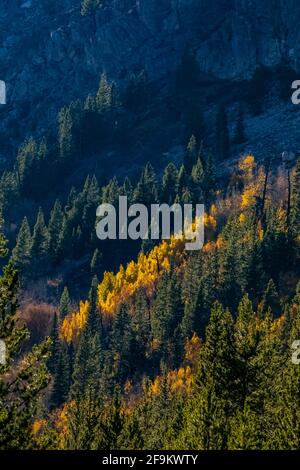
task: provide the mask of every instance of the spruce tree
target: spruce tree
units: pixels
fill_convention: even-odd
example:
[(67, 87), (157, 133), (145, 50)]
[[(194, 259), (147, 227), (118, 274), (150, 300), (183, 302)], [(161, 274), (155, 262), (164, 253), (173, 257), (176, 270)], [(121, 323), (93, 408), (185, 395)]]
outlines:
[(96, 96), (96, 102), (97, 108), (99, 113), (110, 111), (114, 105), (113, 86), (109, 83), (108, 78), (106, 72), (103, 72), (101, 76), (98, 90)]
[(173, 163), (169, 163), (165, 169), (164, 172), (162, 182), (162, 202), (172, 205), (175, 202), (177, 191), (178, 172), (177, 169)]
[(134, 192), (134, 201), (139, 204), (143, 204), (149, 207), (153, 204), (158, 203), (158, 190), (156, 176), (152, 165), (148, 162), (142, 173), (141, 177)]
[(194, 165), (195, 165), (197, 161), (198, 151), (198, 147), (196, 139), (194, 135), (192, 135), (188, 143), (184, 159), (184, 166), (187, 173), (190, 174)]
[(22, 276), (26, 276), (27, 271), (30, 264), (30, 258), (31, 236), (30, 228), (27, 217), (25, 216), (23, 220), (19, 231), (17, 236), (15, 248), (12, 251), (11, 259), (15, 267), (21, 272)]
[(60, 354), (60, 341), (59, 337), (58, 318), (57, 314), (55, 312), (53, 319), (51, 330), (51, 345), (50, 349), (48, 362), (47, 365), (49, 372), (53, 374), (55, 372), (58, 362)]
[(260, 312), (264, 315), (268, 312), (269, 308), (274, 316), (279, 316), (281, 312), (281, 306), (279, 296), (274, 282), (271, 278), (267, 285), (264, 293), (260, 307)]
[[(3, 273), (0, 279), (0, 337), (5, 347), (5, 362), (0, 364), (0, 450), (25, 450), (37, 448), (32, 431), (33, 420), (36, 415), (38, 401), (40, 400), (42, 390), (47, 386), (49, 378), (45, 363), (50, 345), (48, 340), (36, 346), (26, 355), (21, 358), (20, 351), (22, 342), (30, 336), (28, 330), (18, 324), (16, 316), (18, 305), (17, 299), (18, 279), (17, 273), (10, 263), (3, 269)], [(0, 256), (6, 255), (6, 244), (2, 233), (0, 239)], [(15, 366), (18, 359), (18, 367)]]
[(69, 287), (65, 286), (60, 299), (59, 310), (59, 318), (61, 322), (65, 319), (66, 316), (70, 313), (71, 309), (71, 302), (68, 288)]
[(296, 237), (297, 236), (298, 236), (300, 232), (300, 158), (298, 158), (295, 171), (294, 185), (293, 189), (292, 206), (291, 223), (292, 231)]
[(59, 240), (63, 222), (63, 212), (59, 200), (56, 201), (50, 215), (50, 219), (48, 227), (49, 239), (49, 254), (53, 262), (57, 262), (59, 251)]
[(184, 412), (183, 420), (184, 426), (176, 441), (176, 448), (195, 450), (221, 450), (227, 448), (228, 430), (228, 418), (232, 412), (234, 383), (234, 362), (235, 354), (233, 342), (233, 321), (229, 312), (224, 310), (218, 302), (214, 304), (206, 333), (206, 340), (201, 350), (199, 361), (199, 368), (197, 376), (197, 386), (195, 395), (188, 403)]
[(42, 210), (40, 207), (37, 217), (35, 225), (33, 231), (32, 241), (30, 249), (30, 255), (32, 270), (33, 278), (43, 273), (47, 272), (48, 268), (47, 263), (49, 255), (49, 236), (47, 228), (45, 224), (44, 215)]

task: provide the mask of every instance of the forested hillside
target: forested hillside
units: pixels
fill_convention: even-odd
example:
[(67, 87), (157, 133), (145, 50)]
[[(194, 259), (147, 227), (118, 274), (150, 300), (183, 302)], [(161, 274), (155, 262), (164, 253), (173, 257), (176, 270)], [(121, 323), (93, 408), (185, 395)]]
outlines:
[[(28, 105), (17, 84), (23, 73), (23, 59), (18, 62), (13, 94), (8, 83), (8, 96), (15, 100), (1, 110), (0, 140), (1, 148), (0, 202), (1, 216), (0, 338), (6, 345), (6, 362), (0, 365), (0, 449), (131, 450), (207, 450), (300, 449), (300, 366), (293, 361), (294, 343), (300, 339), (300, 174), (298, 108), (290, 103), (292, 81), (297, 77), (297, 64), (289, 48), (290, 38), (285, 34), (290, 2), (270, 16), (271, 2), (244, 3), (225, 12), (223, 1), (215, 0), (226, 20), (222, 29), (205, 0), (209, 30), (194, 0), (187, 2), (125, 1), (63, 1), (60, 14), (55, 0), (35, 6), (34, 1), (18, 6), (18, 12), (4, 1), (6, 17), (18, 22), (24, 15), (26, 31), (33, 25), (34, 63), (24, 70), (30, 75), (42, 58), (52, 67), (46, 72), (62, 78), (61, 89), (50, 87), (55, 102), (48, 115), (38, 93), (49, 91), (49, 76), (39, 82), (39, 91), (28, 90)], [(99, 204), (110, 203), (118, 210), (119, 196), (127, 196), (129, 204), (143, 204), (149, 209), (152, 204), (204, 204), (205, 241), (202, 249), (194, 252), (185, 250), (186, 239), (173, 236), (168, 240), (98, 240), (96, 232), (96, 211)], [(233, 44), (230, 17), (237, 37), (237, 17), (250, 28), (242, 49), (249, 51), (250, 64), (237, 51), (232, 65)], [(252, 49), (255, 33), (247, 8), (266, 26), (265, 41), (273, 45), (266, 51), (257, 38), (257, 58)], [(36, 15), (49, 23), (52, 45), (42, 50), (37, 45)], [(0, 57), (7, 66), (9, 50), (18, 55), (19, 36), (5, 39)], [(221, 42), (228, 45), (225, 59), (212, 60)], [(69, 81), (75, 65), (86, 73)], [(281, 46), (273, 49), (275, 36)], [(122, 68), (117, 69), (119, 52)], [(108, 46), (98, 50), (97, 44)]]

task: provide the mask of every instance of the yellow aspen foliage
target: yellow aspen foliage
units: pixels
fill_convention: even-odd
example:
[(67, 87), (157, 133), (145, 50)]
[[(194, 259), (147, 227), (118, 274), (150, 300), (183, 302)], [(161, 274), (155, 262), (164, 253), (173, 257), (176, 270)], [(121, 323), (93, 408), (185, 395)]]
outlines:
[(32, 426), (32, 432), (35, 437), (38, 437), (43, 431), (47, 425), (47, 421), (46, 420), (38, 419), (36, 420), (35, 420)]
[(241, 159), (239, 163), (239, 169), (242, 173), (243, 178), (245, 182), (247, 182), (253, 178), (256, 167), (257, 166), (253, 155), (247, 155)]
[(254, 186), (248, 186), (244, 191), (242, 195), (242, 199), (241, 206), (242, 209), (246, 209), (253, 206), (255, 204), (257, 193), (257, 188)]
[(79, 336), (81, 331), (85, 325), (87, 320), (89, 307), (89, 301), (80, 301), (80, 305), (78, 311), (71, 314), (66, 317), (63, 322), (60, 330), (61, 338), (69, 344), (72, 342), (76, 341)]
[(246, 217), (244, 213), (241, 213), (239, 217), (239, 222), (241, 225), (244, 224), (245, 220), (246, 222)]
[[(185, 259), (185, 239), (182, 237), (178, 238), (173, 236), (170, 240), (164, 240), (161, 244), (157, 246), (147, 255), (142, 252), (139, 256), (137, 262), (131, 261), (125, 268), (121, 265), (117, 273), (105, 272), (102, 282), (98, 285), (98, 304), (102, 314), (108, 318), (112, 317), (122, 303), (128, 302), (142, 287), (149, 296), (153, 293), (156, 284), (162, 274), (170, 270), (172, 263), (175, 267), (182, 265)], [(76, 341), (87, 320), (89, 305), (88, 301), (80, 302), (79, 310), (67, 316), (63, 321), (60, 332), (62, 339), (69, 343)], [(205, 214), (204, 219), (206, 230), (215, 231), (217, 225), (216, 216), (216, 207), (212, 206), (209, 214)], [(214, 249), (214, 244), (209, 244), (205, 250), (210, 250)], [(193, 225), (199, 223), (196, 221)]]
[[(168, 373), (167, 380), (169, 389), (172, 394), (189, 395), (192, 393), (192, 389), (194, 382), (194, 377), (191, 367), (187, 366), (185, 367), (181, 367), (177, 370), (171, 371)], [(150, 389), (150, 394), (155, 396), (159, 394), (161, 390), (162, 376), (157, 376), (152, 383)]]
[(264, 230), (260, 221), (259, 222), (257, 228), (258, 239), (261, 241), (263, 240), (264, 236)]
[(61, 449), (65, 449), (65, 445), (68, 433), (69, 425), (69, 414), (71, 409), (76, 407), (76, 405), (75, 401), (66, 402), (62, 409), (58, 411), (55, 422), (55, 427), (58, 433), (58, 448)]
[(168, 241), (164, 241), (147, 255), (143, 253), (140, 254), (137, 262), (131, 261), (125, 269), (122, 265), (116, 276), (112, 273), (105, 273), (103, 280), (98, 287), (98, 300), (99, 306), (103, 314), (110, 316), (114, 314), (121, 303), (130, 299), (142, 286), (148, 294), (151, 294), (157, 281), (162, 273), (169, 270), (173, 261), (178, 265), (183, 261), (184, 255), (185, 242), (183, 238), (177, 238), (173, 237)]

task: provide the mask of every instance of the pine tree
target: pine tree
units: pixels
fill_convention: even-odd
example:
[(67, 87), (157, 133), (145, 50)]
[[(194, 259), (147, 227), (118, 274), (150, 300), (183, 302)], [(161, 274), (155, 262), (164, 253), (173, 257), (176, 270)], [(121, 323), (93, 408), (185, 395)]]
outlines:
[(178, 173), (177, 192), (179, 199), (180, 199), (185, 189), (187, 188), (188, 184), (188, 177), (184, 165), (182, 165)]
[(51, 336), (51, 344), (47, 366), (50, 373), (52, 374), (55, 372), (58, 362), (60, 354), (60, 343), (59, 336), (58, 321), (58, 317), (56, 313), (55, 312), (53, 319), (50, 338)]
[(277, 316), (280, 315), (281, 311), (281, 306), (279, 296), (274, 282), (271, 278), (265, 290), (260, 307), (260, 311), (262, 315), (265, 315), (268, 311), (270, 309), (273, 315)]
[(227, 114), (224, 106), (222, 104), (218, 110), (216, 124), (216, 149), (219, 160), (224, 160), (229, 157), (230, 149), (230, 141), (228, 127), (228, 123)]
[(298, 158), (295, 171), (294, 185), (293, 189), (292, 208), (291, 220), (292, 232), (296, 235), (294, 236), (298, 236), (300, 232), (300, 158)]
[(100, 249), (96, 249), (94, 252), (91, 262), (91, 273), (94, 277), (94, 275), (101, 277), (99, 276), (102, 274), (103, 268), (103, 258), (102, 253), (98, 250)]
[(49, 253), (49, 236), (47, 228), (45, 224), (44, 215), (42, 210), (40, 207), (37, 217), (33, 232), (32, 241), (30, 249), (30, 255), (32, 270), (32, 274), (34, 277), (39, 275), (44, 272), (47, 272), (47, 266), (44, 265), (48, 262), (47, 261)]
[(114, 104), (114, 97), (113, 95), (114, 91), (113, 86), (109, 83), (108, 78), (106, 72), (103, 72), (100, 79), (99, 88), (96, 95), (96, 103), (98, 111), (99, 112), (103, 112), (110, 111), (112, 108)]
[[(179, 285), (175, 275), (165, 274), (161, 279), (157, 287), (157, 294), (153, 304), (151, 318), (151, 323), (153, 338), (159, 343), (163, 361), (173, 366), (175, 352), (174, 350), (175, 346), (173, 340), (175, 330), (178, 326), (182, 318), (183, 310), (183, 306), (181, 301)], [(178, 347), (181, 345), (175, 345)]]
[(17, 172), (20, 191), (23, 196), (28, 197), (40, 197), (41, 190), (43, 192), (42, 177), (42, 167), (47, 151), (45, 142), (38, 142), (32, 138), (30, 138), (24, 142), (19, 149), (17, 159)]
[(199, 361), (199, 368), (197, 376), (197, 388), (193, 399), (189, 401), (184, 412), (183, 422), (184, 426), (176, 441), (176, 449), (207, 450), (211, 449), (218, 450), (226, 449), (228, 436), (228, 418), (231, 413), (233, 402), (232, 390), (234, 390), (234, 363), (235, 353), (233, 343), (233, 322), (230, 313), (224, 310), (218, 302), (214, 304), (206, 333), (206, 340), (201, 350)]
[(61, 322), (63, 321), (70, 312), (71, 310), (71, 302), (68, 288), (69, 287), (65, 286), (60, 299), (59, 310), (59, 317)]
[(191, 177), (193, 185), (193, 193), (194, 203), (198, 203), (202, 202), (203, 198), (203, 192), (205, 177), (205, 172), (203, 164), (200, 157), (199, 157), (196, 163), (192, 168)]
[(194, 135), (192, 135), (190, 139), (185, 153), (184, 162), (184, 166), (187, 173), (190, 174), (194, 165), (196, 164), (197, 160), (198, 152), (198, 148), (196, 139)]
[(177, 169), (173, 163), (169, 163), (165, 169), (164, 172), (162, 182), (162, 202), (172, 205), (175, 202), (177, 191), (178, 172)]
[(57, 262), (59, 251), (59, 239), (62, 226), (63, 222), (63, 214), (60, 202), (57, 199), (56, 201), (50, 215), (50, 219), (48, 227), (49, 239), (49, 254), (53, 262)]
[(134, 192), (134, 201), (137, 203), (146, 205), (148, 207), (158, 202), (158, 190), (156, 176), (152, 165), (148, 162), (142, 173), (141, 177)]
[[(36, 416), (37, 406), (42, 390), (47, 386), (49, 378), (45, 364), (50, 344), (48, 340), (34, 347), (26, 356), (19, 360), (18, 367), (15, 367), (15, 361), (20, 358), (19, 353), (23, 340), (27, 339), (29, 334), (26, 328), (17, 325), (16, 314), (18, 305), (17, 300), (18, 277), (10, 262), (3, 270), (3, 274), (0, 279), (0, 337), (5, 347), (6, 355), (4, 364), (0, 363), (0, 450), (13, 450), (31, 449), (37, 446), (32, 433), (32, 420)], [(6, 244), (4, 238), (0, 234), (0, 253), (2, 257), (6, 254)]]
[(71, 377), (70, 376), (70, 368), (69, 357), (66, 345), (62, 345), (59, 350), (58, 359), (54, 370), (53, 377), (53, 387), (50, 400), (50, 409), (56, 409), (65, 403), (68, 397)]
[(122, 305), (119, 309), (114, 320), (111, 335), (111, 344), (112, 366), (113, 374), (117, 383), (123, 383), (129, 376), (133, 366), (132, 345), (133, 337), (130, 319), (126, 306)]
[[(78, 344), (75, 356), (74, 369), (72, 377), (73, 382), (70, 391), (70, 398), (79, 401), (90, 387), (93, 391), (94, 396), (99, 390), (99, 382), (101, 373), (100, 368), (100, 362), (95, 365), (95, 358), (100, 358), (96, 349), (97, 347), (100, 348), (100, 344), (97, 345), (94, 341), (94, 337), (89, 328), (85, 327), (81, 333)], [(98, 354), (95, 356), (95, 352)]]
[(116, 386), (114, 391), (114, 395), (110, 406), (109, 411), (104, 419), (99, 423), (98, 437), (96, 440), (95, 447), (97, 450), (108, 449), (113, 450), (118, 449), (118, 445), (120, 441), (122, 435), (125, 422), (125, 418), (122, 404), (120, 387)]
[(73, 117), (72, 112), (70, 107), (64, 107), (60, 112), (58, 117), (59, 129), (59, 135), (58, 139), (59, 145), (59, 164), (61, 169), (65, 170), (75, 150), (74, 131), (75, 126)]
[(11, 260), (14, 265), (21, 273), (24, 277), (26, 275), (30, 262), (31, 233), (30, 228), (27, 217), (24, 217), (19, 231), (17, 237), (15, 246), (12, 252)]

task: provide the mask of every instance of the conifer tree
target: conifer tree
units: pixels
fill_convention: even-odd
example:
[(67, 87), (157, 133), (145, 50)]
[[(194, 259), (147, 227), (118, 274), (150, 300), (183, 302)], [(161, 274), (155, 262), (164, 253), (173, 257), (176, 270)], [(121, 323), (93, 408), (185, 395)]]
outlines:
[(293, 189), (292, 206), (292, 213), (291, 220), (292, 230), (295, 235), (298, 236), (300, 232), (300, 158), (298, 158), (295, 171), (294, 185)]
[(132, 348), (133, 336), (131, 328), (131, 324), (127, 309), (125, 305), (122, 305), (119, 309), (114, 320), (111, 335), (112, 370), (117, 383), (123, 383), (129, 376), (133, 366), (132, 361)]
[(169, 163), (165, 169), (164, 172), (162, 182), (162, 202), (172, 205), (174, 202), (176, 198), (177, 190), (178, 172), (174, 164), (173, 163)]
[(72, 112), (70, 107), (64, 107), (60, 112), (58, 117), (59, 129), (59, 135), (58, 139), (59, 145), (59, 164), (61, 169), (65, 170), (75, 150), (74, 133), (74, 128), (75, 126), (73, 117)]
[(63, 321), (70, 312), (71, 308), (71, 302), (68, 288), (69, 287), (65, 286), (60, 299), (59, 310), (59, 317), (61, 322)]
[(231, 413), (234, 384), (234, 359), (235, 355), (233, 343), (233, 322), (230, 313), (224, 310), (219, 303), (215, 303), (212, 309), (209, 323), (206, 332), (206, 340), (201, 350), (199, 361), (199, 370), (197, 376), (197, 391), (194, 397), (186, 407), (183, 418), (184, 426), (175, 444), (179, 449), (220, 450), (227, 448), (228, 428), (228, 417)]
[(188, 184), (188, 177), (184, 165), (182, 165), (178, 173), (178, 177), (177, 188), (178, 188), (177, 193), (180, 199), (185, 189), (187, 188)]
[(49, 357), (47, 365), (49, 372), (53, 374), (54, 373), (57, 366), (60, 354), (60, 343), (59, 336), (58, 321), (58, 317), (56, 313), (55, 312), (53, 319), (51, 330), (51, 345), (49, 353)]
[(153, 204), (158, 203), (158, 190), (156, 176), (152, 165), (148, 162), (142, 173), (141, 177), (138, 183), (134, 193), (134, 199), (136, 203), (143, 204), (149, 207)]
[(26, 215), (23, 220), (19, 231), (17, 236), (15, 248), (12, 251), (11, 259), (14, 265), (21, 273), (24, 277), (26, 275), (30, 262), (31, 233), (30, 228)]
[(109, 83), (108, 78), (106, 72), (103, 72), (100, 79), (99, 88), (96, 95), (96, 103), (98, 111), (99, 112), (104, 112), (108, 111), (112, 109), (114, 103), (113, 88), (111, 84)]
[(265, 290), (260, 307), (260, 310), (262, 314), (266, 314), (270, 308), (273, 315), (277, 316), (280, 315), (281, 311), (281, 306), (279, 296), (274, 282), (271, 278)]
[(65, 403), (68, 397), (69, 390), (71, 377), (70, 376), (70, 370), (69, 357), (66, 345), (62, 345), (59, 351), (58, 358), (53, 375), (53, 387), (50, 400), (50, 409), (54, 409), (58, 408)]
[(47, 228), (45, 224), (44, 215), (42, 210), (40, 207), (37, 217), (35, 225), (33, 231), (32, 241), (30, 249), (30, 256), (32, 269), (32, 273), (34, 277), (44, 272), (46, 272), (48, 267), (46, 265), (49, 253), (49, 236)]
[(103, 269), (103, 258), (102, 254), (99, 250), (98, 248), (94, 251), (93, 256), (91, 262), (91, 273), (93, 276), (95, 275), (100, 277), (101, 274)]
[(194, 135), (192, 135), (188, 143), (184, 159), (184, 166), (187, 173), (190, 174), (194, 165), (196, 164), (197, 160), (198, 152), (198, 148), (196, 139)]
[(63, 222), (63, 214), (60, 202), (57, 199), (56, 201), (50, 215), (50, 219), (48, 227), (49, 239), (49, 254), (53, 262), (57, 261), (59, 250), (59, 240)]
[[(49, 378), (45, 363), (50, 345), (48, 340), (34, 347), (25, 357), (21, 358), (19, 354), (22, 342), (27, 339), (29, 334), (27, 328), (17, 325), (16, 316), (18, 304), (17, 299), (18, 277), (10, 262), (3, 270), (3, 274), (0, 278), (0, 337), (5, 346), (5, 363), (0, 365), (0, 450), (13, 450), (32, 449), (37, 446), (32, 433), (32, 422), (36, 414), (37, 406), (42, 390), (47, 386)], [(0, 256), (6, 255), (6, 244), (2, 233), (0, 239)], [(14, 365), (16, 359), (20, 359), (17, 369)]]

